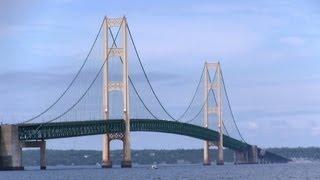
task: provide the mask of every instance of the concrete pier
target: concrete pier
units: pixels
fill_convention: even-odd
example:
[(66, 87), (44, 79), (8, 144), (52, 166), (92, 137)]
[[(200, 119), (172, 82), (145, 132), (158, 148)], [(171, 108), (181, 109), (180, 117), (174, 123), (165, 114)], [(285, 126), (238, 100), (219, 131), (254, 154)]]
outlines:
[(235, 151), (234, 158), (234, 163), (237, 164), (257, 164), (258, 162), (258, 150), (257, 146), (253, 145), (254, 146), (249, 146), (245, 149), (240, 151)]
[(110, 156), (110, 143), (109, 136), (108, 134), (104, 134), (103, 137), (103, 146), (102, 159), (102, 163), (101, 167), (104, 168), (112, 168), (112, 162)]
[(203, 154), (204, 152), (203, 157), (203, 164), (204, 166), (208, 166), (211, 165), (210, 152), (209, 148), (210, 146), (210, 142), (208, 141), (204, 141), (204, 145)]
[[(121, 167), (124, 168), (130, 168), (132, 167), (131, 154), (130, 141), (131, 140), (125, 137), (125, 140), (123, 142), (123, 159), (121, 163)], [(126, 136), (128, 135), (127, 133)]]
[(22, 148), (40, 148), (40, 168), (41, 170), (45, 170), (46, 168), (46, 141), (22, 141), (21, 143), (20, 141), (21, 147)]
[(14, 125), (3, 125), (1, 126), (0, 139), (0, 170), (22, 170), (24, 169), (22, 165), (22, 151), (18, 135), (18, 126)]
[(44, 140), (40, 147), (40, 168), (41, 170), (45, 170), (46, 168), (46, 144)]
[[(121, 163), (121, 167), (124, 168), (130, 168), (132, 167), (131, 154), (131, 146), (130, 129), (130, 120), (128, 112), (124, 111), (126, 112), (124, 112), (126, 116), (125, 123), (125, 132), (123, 140), (123, 161)], [(127, 107), (128, 109), (128, 106)]]
[(220, 165), (224, 165), (224, 157), (223, 144), (223, 140), (222, 136), (224, 135), (220, 135), (223, 133), (219, 134), (218, 149), (217, 159), (217, 163), (215, 164)]
[(131, 168), (132, 166), (132, 161), (130, 160), (125, 160), (127, 161), (122, 161), (121, 163), (121, 167), (124, 168)]

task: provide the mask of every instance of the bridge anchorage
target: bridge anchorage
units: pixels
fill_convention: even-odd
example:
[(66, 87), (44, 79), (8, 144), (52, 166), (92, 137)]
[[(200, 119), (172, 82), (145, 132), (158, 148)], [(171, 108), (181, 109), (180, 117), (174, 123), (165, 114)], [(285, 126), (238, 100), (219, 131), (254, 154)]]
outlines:
[[(62, 94), (53, 104), (37, 115), (19, 124), (1, 125), (0, 138), (0, 170), (23, 170), (22, 159), (22, 148), (33, 147), (40, 147), (40, 169), (46, 169), (46, 140), (52, 139), (96, 135), (103, 135), (102, 168), (112, 168), (112, 162), (110, 154), (110, 141), (120, 139), (123, 143), (123, 157), (121, 167), (132, 167), (130, 133), (135, 131), (170, 133), (199, 139), (204, 141), (203, 160), (203, 165), (211, 165), (210, 147), (217, 146), (218, 150), (217, 165), (224, 165), (224, 159), (223, 148), (228, 148), (234, 150), (234, 163), (239, 164), (277, 162), (285, 163), (291, 160), (264, 150), (256, 146), (248, 144), (243, 138), (234, 118), (226, 91), (220, 63), (205, 63), (198, 85), (189, 105), (179, 118), (173, 117), (161, 102), (154, 90), (145, 71), (131, 34), (126, 18), (109, 18), (105, 17), (101, 26), (97, 38), (102, 30), (103, 44), (103, 52), (102, 63), (97, 74), (85, 91), (71, 106), (67, 106), (66, 110), (51, 118), (43, 117), (60, 102), (64, 102), (63, 99), (77, 80), (82, 83), (79, 79), (79, 74), (85, 72), (81, 69), (86, 65), (87, 57), (73, 80)], [(154, 98), (160, 110), (154, 110), (143, 100), (151, 97), (144, 98), (134, 83), (134, 79), (129, 75), (128, 58), (128, 39), (131, 40), (141, 68)], [(96, 81), (102, 85), (97, 87), (102, 101), (98, 103), (98, 109), (95, 105), (92, 110), (100, 110), (97, 117), (88, 118), (86, 110), (80, 120), (72, 116), (72, 111), (77, 112), (81, 103), (86, 104), (84, 97), (89, 97), (88, 93)], [(121, 102), (120, 117), (112, 117), (112, 110), (111, 92), (120, 92), (121, 96), (116, 101)], [(114, 80), (111, 76), (112, 62), (116, 62), (115, 57), (121, 60), (120, 80)], [(129, 103), (138, 102), (148, 114), (141, 116), (134, 116), (135, 107)], [(237, 138), (229, 134), (228, 129), (232, 125), (236, 130)], [(226, 114), (231, 114), (231, 125), (227, 126)], [(110, 28), (119, 28), (115, 38)], [(118, 47), (116, 39), (120, 33), (120, 44)], [(196, 97), (200, 97), (200, 105), (195, 102)], [(129, 99), (135, 95), (138, 99), (134, 101)], [(165, 116), (160, 116), (157, 112), (162, 112)], [(94, 96), (94, 102), (98, 102), (96, 96)], [(202, 86), (204, 91), (198, 93)], [(98, 77), (101, 71), (101, 81)], [(41, 117), (41, 122), (35, 121)], [(211, 78), (213, 71), (215, 75)]]

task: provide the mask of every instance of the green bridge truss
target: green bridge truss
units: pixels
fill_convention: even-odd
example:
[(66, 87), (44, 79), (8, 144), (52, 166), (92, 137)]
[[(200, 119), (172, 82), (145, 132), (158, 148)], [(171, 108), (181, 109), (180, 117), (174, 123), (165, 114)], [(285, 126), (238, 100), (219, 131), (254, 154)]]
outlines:
[[(113, 119), (108, 121), (104, 120), (76, 121), (62, 122), (56, 122), (45, 124), (38, 123), (30, 124), (23, 124), (18, 126), (19, 132), (19, 136), (20, 140), (40, 140), (72, 137), (94, 135), (109, 133), (115, 133), (124, 132), (125, 128), (124, 120), (120, 119)], [(160, 120), (146, 119), (133, 119), (130, 121), (131, 131), (156, 132), (169, 133), (187, 136), (199, 139), (204, 140), (215, 142), (218, 140), (219, 134), (218, 132), (210, 129), (199, 126), (181, 122), (175, 121)], [(224, 135), (224, 140), (223, 145), (227, 148), (240, 151), (244, 150), (250, 146), (249, 144), (243, 142), (228, 136)], [(276, 162), (287, 162), (290, 160), (287, 159), (269, 152), (266, 152), (265, 156), (272, 159)]]

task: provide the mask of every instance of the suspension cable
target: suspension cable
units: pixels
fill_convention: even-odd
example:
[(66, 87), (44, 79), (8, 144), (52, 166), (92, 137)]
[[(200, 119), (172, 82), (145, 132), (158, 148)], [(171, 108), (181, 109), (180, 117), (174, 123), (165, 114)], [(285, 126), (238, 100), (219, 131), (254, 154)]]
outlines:
[[(152, 117), (158, 120), (159, 118), (154, 115), (151, 111), (146, 105), (139, 93), (132, 80), (130, 76), (128, 74), (128, 78), (130, 82), (130, 83), (132, 86), (139, 99), (142, 103), (145, 108), (150, 114)], [(110, 34), (112, 38), (113, 41), (115, 42), (115, 40), (114, 36), (110, 28), (109, 27), (110, 31)], [(123, 63), (123, 60), (121, 56), (119, 56), (121, 63)], [(117, 48), (117, 44), (115, 43), (115, 47)]]
[[(214, 81), (218, 72), (216, 71), (214, 74), (213, 78), (211, 81), (211, 77), (209, 72), (208, 69), (207, 69), (209, 81), (212, 82), (212, 80)], [(212, 93), (212, 95), (214, 99), (215, 105), (218, 106), (217, 99), (215, 94), (213, 90), (211, 91)], [(226, 132), (229, 137), (229, 134), (227, 128), (224, 123), (224, 121), (222, 121), (223, 128)]]
[[(212, 80), (214, 81), (216, 77), (217, 72), (218, 73), (216, 70), (213, 78), (214, 79), (211, 79), (211, 76), (207, 68), (208, 79), (209, 77), (209, 82), (213, 83), (212, 82)], [(216, 99), (214, 91), (213, 90), (211, 91), (214, 98), (215, 105), (217, 106), (218, 104), (217, 103), (217, 99)], [(222, 121), (222, 124), (224, 129), (227, 134), (228, 135), (229, 135), (228, 131), (225, 125), (224, 121)]]
[(188, 112), (193, 102), (197, 92), (200, 85), (204, 70), (202, 71), (201, 76), (197, 85), (196, 89), (190, 102), (186, 109), (177, 119), (172, 116), (165, 107), (162, 103), (159, 98), (155, 92), (155, 91), (148, 77), (145, 69), (142, 63), (142, 61), (139, 54), (133, 38), (132, 34), (130, 30), (129, 25), (127, 27), (132, 44), (134, 48), (135, 53), (138, 59), (139, 63), (140, 66), (143, 71), (143, 73), (153, 94), (159, 104), (164, 111), (171, 119), (176, 121), (180, 121), (184, 115)]
[(204, 74), (205, 67), (204, 66), (199, 80), (195, 91), (191, 100), (185, 111), (183, 112), (181, 116), (178, 117), (180, 118), (177, 118), (178, 121), (182, 119), (189, 110), (190, 109), (192, 104), (194, 101), (199, 88), (201, 83), (201, 79), (203, 78), (203, 74)]
[(202, 111), (204, 107), (208, 101), (209, 97), (208, 99), (209, 96), (207, 96), (205, 100), (202, 104), (200, 110), (199, 110), (197, 114), (196, 112), (196, 115), (192, 118), (189, 120), (183, 122), (185, 123), (189, 123), (193, 121), (199, 116)]
[(240, 137), (245, 144), (246, 142), (243, 137), (241, 133), (235, 120), (235, 119), (230, 103), (226, 89), (223, 75), (222, 70), (220, 70), (221, 74), (221, 78), (223, 83), (224, 91), (226, 95), (226, 99), (228, 104), (229, 110), (230, 110), (233, 122), (234, 123), (238, 133), (240, 136)]
[[(195, 120), (201, 113), (205, 105), (208, 101), (208, 99), (209, 95), (206, 100), (202, 105), (200, 110), (194, 117), (189, 120), (184, 122), (185, 123), (189, 123)], [(226, 133), (226, 135), (230, 136), (228, 130), (227, 130), (225, 125), (224, 122), (222, 122), (224, 129)], [(213, 91), (212, 89), (211, 91)]]
[[(36, 132), (33, 134), (37, 134), (39, 131), (41, 127), (45, 126), (45, 125), (54, 121), (62, 117), (73, 109), (85, 96), (91, 88), (95, 82), (98, 78), (105, 65), (106, 62), (109, 57), (111, 51), (109, 51), (106, 58), (105, 59), (98, 72), (93, 80), (82, 96), (70, 107), (64, 112), (58, 116), (44, 123), (40, 124), (38, 128), (36, 128)], [(115, 39), (117, 39), (118, 36), (121, 28), (122, 22), (123, 24), (123, 20), (122, 18), (121, 24), (117, 32)], [(115, 41), (113, 41), (113, 43), (111, 47), (113, 47), (115, 43)]]
[(24, 124), (30, 122), (46, 113), (47, 112), (60, 101), (69, 90), (79, 76), (82, 70), (86, 64), (91, 54), (99, 36), (101, 32), (105, 19), (104, 17), (102, 24), (101, 24), (98, 32), (93, 42), (87, 55), (80, 68), (77, 72), (73, 79), (72, 80), (67, 87), (59, 97), (59, 98), (47, 108), (43, 111), (37, 115), (36, 115), (31, 118), (20, 123), (18, 124)]
[[(147, 80), (150, 87), (157, 100), (161, 106), (165, 111), (167, 114), (167, 112), (157, 96), (151, 84), (146, 72), (142, 63), (139, 55), (134, 41), (130, 30), (128, 25), (127, 24), (128, 31), (130, 35), (130, 38), (134, 47), (135, 51), (139, 61), (139, 63)], [(196, 89), (190, 102), (187, 108), (182, 114), (179, 118), (173, 120), (179, 121), (187, 112), (190, 108), (195, 98), (197, 92), (201, 83), (201, 80), (203, 76), (204, 68), (203, 68), (199, 81), (198, 81)], [(129, 79), (135, 91), (143, 105), (147, 110), (155, 119), (159, 120), (159, 118), (155, 117), (155, 116), (151, 111), (146, 105), (145, 103), (138, 92), (131, 78), (129, 76)], [(113, 33), (111, 31), (110, 35), (111, 34), (112, 39), (114, 39)], [(121, 62), (123, 61), (121, 57), (120, 58)], [(168, 114), (166, 115), (168, 115), (172, 118), (173, 117)], [(117, 47), (117, 45), (114, 46)]]
[[(66, 89), (56, 101), (44, 111), (36, 116), (26, 121), (21, 123), (27, 123), (39, 117), (51, 109), (54, 105), (58, 103), (70, 88), (78, 77), (83, 68), (88, 60), (88, 58), (90, 55), (97, 40), (103, 26), (105, 19), (104, 19), (97, 35), (92, 46), (91, 46), (90, 50), (81, 67), (71, 82)], [(87, 89), (84, 93), (68, 110), (56, 117), (42, 124), (36, 129), (37, 133), (41, 127), (62, 117), (74, 108), (85, 96), (91, 88), (99, 76), (110, 54), (110, 50), (107, 56), (99, 71)], [(127, 26), (131, 41), (134, 47), (135, 52), (137, 56), (145, 77), (155, 97), (162, 108), (165, 112), (171, 119), (176, 120), (165, 108), (156, 94), (143, 66), (134, 41), (128, 25)], [(243, 141), (245, 142), (237, 125), (235, 121), (234, 115), (232, 111), (229, 99), (227, 94), (223, 76), (221, 71), (222, 78), (224, 90), (225, 91), (229, 109), (230, 109), (233, 121), (240, 136)], [(187, 108), (178, 119), (179, 120), (188, 112), (195, 98), (197, 92), (199, 88), (201, 79), (202, 79), (203, 73), (202, 73), (195, 92)], [(150, 110), (146, 105), (137, 90), (129, 76), (129, 80), (132, 85), (135, 92), (138, 96), (143, 105), (147, 110), (154, 118), (158, 119)], [(203, 109), (205, 104), (208, 100), (208, 95), (199, 112), (195, 116), (195, 117), (190, 120), (185, 122), (190, 122), (197, 118)], [(112, 32), (109, 27), (109, 29), (111, 32), (113, 43), (112, 47), (117, 46), (115, 41), (119, 35), (120, 27), (114, 39)], [(223, 122), (223, 125), (227, 134), (229, 134)], [(217, 103), (215, 96), (213, 91), (211, 90), (215, 99), (215, 103)], [(122, 58), (120, 56), (121, 62), (123, 62)], [(211, 83), (210, 75), (209, 73), (209, 79)]]
[[(204, 102), (203, 102), (201, 107), (197, 114), (192, 118), (189, 120), (184, 122), (188, 123), (191, 122), (197, 118), (200, 114), (206, 104), (207, 103), (208, 103), (209, 96), (208, 94), (205, 98)], [(204, 65), (203, 72), (204, 73), (202, 74), (207, 73), (209, 78), (209, 82), (211, 82), (210, 74), (209, 73), (208, 69), (206, 69), (205, 67)], [(214, 92), (211, 90), (213, 89), (209, 90), (212, 91), (214, 97)], [(214, 77), (215, 79), (216, 74), (215, 72)], [(205, 69), (207, 70), (206, 71), (207, 72), (204, 72)], [(215, 99), (215, 102), (217, 105), (216, 101)]]
[[(209, 96), (208, 96), (204, 99), (206, 99), (202, 105), (200, 109), (200, 111), (198, 111), (198, 112), (194, 117), (187, 121), (185, 121), (185, 123), (189, 123), (193, 121), (199, 116), (203, 109), (206, 103), (208, 103), (209, 99)], [(215, 105), (217, 106), (217, 104), (214, 91), (211, 88), (209, 92), (212, 92), (212, 94), (214, 98)], [(223, 121), (222, 122), (223, 126), (225, 131), (228, 136), (229, 136), (229, 133)], [(208, 74), (209, 82), (212, 83), (211, 77), (209, 72), (207, 68), (207, 72), (206, 73)], [(217, 72), (215, 72), (213, 79), (214, 80), (216, 76)]]
[(176, 120), (166, 109), (163, 105), (160, 100), (156, 94), (154, 89), (148, 77), (143, 65), (137, 49), (130, 30), (129, 25), (127, 25), (127, 27), (131, 41), (133, 45), (135, 53), (138, 59), (140, 65), (143, 71), (143, 73), (148, 83), (153, 94), (161, 107), (164, 111), (172, 120)]

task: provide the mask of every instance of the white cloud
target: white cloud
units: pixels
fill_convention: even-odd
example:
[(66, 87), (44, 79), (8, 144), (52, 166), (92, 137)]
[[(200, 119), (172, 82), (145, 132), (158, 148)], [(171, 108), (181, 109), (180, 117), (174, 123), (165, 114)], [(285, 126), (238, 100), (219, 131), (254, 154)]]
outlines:
[(254, 130), (258, 129), (258, 126), (256, 122), (250, 121), (248, 123), (248, 129), (250, 130)]

